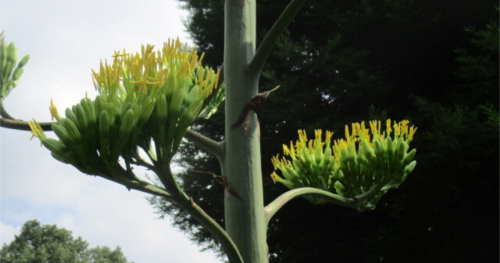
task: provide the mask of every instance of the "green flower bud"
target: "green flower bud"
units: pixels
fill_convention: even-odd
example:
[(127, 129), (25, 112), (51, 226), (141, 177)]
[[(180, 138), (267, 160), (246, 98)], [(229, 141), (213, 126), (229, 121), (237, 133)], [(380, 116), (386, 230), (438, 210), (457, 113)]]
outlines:
[(30, 58), (30, 55), (25, 55), (27, 56), (24, 56), (21, 60), (18, 65), (18, 68), (22, 68), (26, 65)]
[[(10, 79), (12, 71), (14, 67), (14, 62), (7, 60), (6, 63), (5, 67), (2, 68), (2, 77), (4, 81)], [(15, 86), (14, 84), (13, 86)]]
[(88, 119), (84, 109), (83, 110), (83, 106), (81, 104), (77, 104), (74, 113), (75, 111), (76, 120), (78, 124), (79, 129), (81, 132), (85, 132), (87, 131), (88, 123)]
[(15, 69), (12, 76), (12, 80), (14, 80), (14, 81), (19, 79), (22, 74), (24, 70), (24, 69), (19, 67)]
[(52, 152), (54, 152), (58, 154), (63, 154), (68, 151), (64, 143), (60, 141), (50, 138), (46, 138), (41, 141), (44, 146)]
[(52, 129), (57, 136), (65, 145), (70, 146), (72, 142), (72, 140), (69, 134), (66, 129), (62, 125), (55, 123), (53, 124), (52, 125)]
[(9, 44), (7, 50), (7, 60), (13, 63), (14, 65), (17, 61), (17, 50), (13, 42)]
[(121, 123), (119, 130), (119, 138), (125, 139), (127, 136), (132, 130), (136, 121), (136, 117), (133, 110), (131, 109), (129, 109), (125, 114)]
[(77, 165), (77, 162), (75, 158), (68, 153), (64, 154), (62, 154), (55, 152), (51, 152), (52, 157), (61, 162), (68, 164), (75, 165), (73, 166)]
[(413, 159), (416, 153), (416, 149), (413, 149), (413, 150), (409, 152), (409, 153), (405, 155), (402, 161), (403, 166), (404, 165), (408, 165)]
[(168, 107), (165, 95), (162, 94), (157, 98), (156, 103), (156, 115), (160, 123), (165, 123), (166, 119), (167, 121)]
[(0, 65), (2, 70), (6, 65), (7, 61), (7, 44), (6, 46), (4, 40), (2, 37), (0, 44), (0, 60), (1, 64)]
[(61, 124), (66, 130), (69, 137), (73, 143), (73, 144), (78, 145), (80, 144), (82, 137), (82, 136), (76, 125), (72, 120), (65, 118), (61, 120)]

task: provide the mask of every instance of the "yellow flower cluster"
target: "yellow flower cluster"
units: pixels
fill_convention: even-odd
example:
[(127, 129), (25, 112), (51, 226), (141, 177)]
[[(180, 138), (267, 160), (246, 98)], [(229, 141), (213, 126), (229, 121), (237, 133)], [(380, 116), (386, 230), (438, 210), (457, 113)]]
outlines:
[[(284, 158), (277, 155), (271, 159), (275, 170), (271, 175), (272, 181), (282, 183), (289, 188), (308, 187), (315, 187), (330, 191), (335, 191), (343, 196), (354, 197), (368, 191), (377, 183), (384, 183), (387, 189), (399, 186), (416, 164), (412, 160), (416, 150), (407, 153), (409, 146), (417, 129), (413, 126), (409, 126), (409, 121), (393, 122), (389, 119), (385, 122), (387, 127), (383, 131), (381, 121), (369, 121), (369, 129), (363, 122), (345, 126), (345, 137), (332, 141), (333, 132), (327, 131), (323, 140), (323, 130), (315, 130), (315, 138), (309, 141), (304, 130), (298, 130), (298, 140), (287, 145), (283, 145)], [(283, 178), (276, 173), (277, 169), (281, 171)], [(314, 202), (314, 198), (309, 199)]]
[(148, 152), (153, 160), (166, 163), (173, 157), (187, 129), (198, 116), (203, 107), (205, 98), (217, 87), (220, 70), (216, 72), (210, 68), (201, 66), (203, 55), (199, 56), (196, 50), (190, 50), (178, 40), (164, 43), (163, 49), (155, 51), (152, 45), (142, 46), (140, 53), (130, 54), (125, 51), (114, 53), (112, 62), (101, 62), (99, 72), (93, 71), (93, 83), (99, 94), (94, 100), (87, 98), (65, 111), (65, 118), (61, 117), (52, 101), (49, 109), (53, 118), (58, 121), (51, 127), (60, 140), (48, 139), (35, 121), (30, 123), (34, 136), (39, 137), (43, 145), (50, 150), (54, 158), (73, 165), (85, 173), (110, 177), (110, 171), (118, 171), (118, 160), (121, 156), (127, 164), (137, 155), (139, 147)]
[(205, 98), (218, 86), (218, 80), (220, 73), (220, 69), (216, 72), (210, 69), (202, 67), (203, 53), (200, 57), (195, 49), (190, 50), (177, 39), (174, 41), (170, 40), (166, 42), (161, 50), (155, 51), (153, 45), (142, 46), (141, 53), (129, 54), (124, 50), (121, 52), (115, 52), (111, 63), (101, 61), (99, 72), (93, 71), (93, 79), (94, 85), (101, 95), (107, 95), (112, 96), (116, 95), (125, 97), (128, 94), (139, 91), (147, 93), (155, 93), (159, 92), (168, 93), (167, 89), (173, 90), (178, 89), (186, 89), (194, 86), (198, 87), (199, 96)]

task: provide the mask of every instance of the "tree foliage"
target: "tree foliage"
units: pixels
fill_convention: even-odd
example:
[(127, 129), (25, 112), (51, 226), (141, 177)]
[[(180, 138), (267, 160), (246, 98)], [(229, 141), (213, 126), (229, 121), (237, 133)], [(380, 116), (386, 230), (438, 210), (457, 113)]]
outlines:
[[(419, 149), (416, 158), (420, 164), (401, 189), (383, 197), (377, 210), (363, 214), (343, 208), (330, 206), (313, 206), (305, 200), (296, 200), (280, 211), (270, 223), (268, 242), (272, 262), (475, 262), (493, 262), (498, 259), (498, 124), (498, 20), (493, 1), (418, 1), (408, 0), (366, 1), (330, 1), (310, 0), (290, 25), (288, 30), (279, 40), (265, 68), (260, 83), (262, 92), (281, 85), (280, 89), (269, 96), (260, 125), (266, 204), (285, 190), (283, 186), (273, 184), (269, 176), (272, 171), (271, 157), (280, 151), (281, 145), (295, 138), (297, 129), (311, 130), (318, 128), (333, 130), (339, 138), (344, 124), (369, 119), (410, 118), (420, 128), (413, 146)], [(214, 0), (179, 0), (191, 14), (187, 25), (196, 45), (207, 54), (205, 62), (214, 67), (221, 66), (223, 50), (223, 2)], [(181, 176), (185, 190), (219, 222), (223, 224), (223, 187), (203, 173), (187, 172)], [(174, 225), (189, 232), (192, 238), (205, 248), (218, 248), (212, 237), (183, 212), (158, 197), (150, 200), (160, 214), (173, 214)], [(184, 145), (179, 163), (189, 169), (220, 173), (217, 161), (194, 146)], [(258, 1), (258, 36), (263, 37), (288, 1)], [(223, 139), (223, 117), (220, 112), (208, 120), (199, 120), (195, 129), (214, 138)]]
[(6, 263), (41, 263), (64, 262), (87, 263), (128, 263), (119, 246), (114, 251), (104, 245), (104, 247), (88, 248), (88, 243), (80, 237), (74, 239), (71, 232), (65, 229), (56, 227), (56, 225), (41, 225), (37, 220), (32, 220), (26, 222), (23, 226), (20, 234), (9, 244), (4, 244), (0, 252), (0, 261)]

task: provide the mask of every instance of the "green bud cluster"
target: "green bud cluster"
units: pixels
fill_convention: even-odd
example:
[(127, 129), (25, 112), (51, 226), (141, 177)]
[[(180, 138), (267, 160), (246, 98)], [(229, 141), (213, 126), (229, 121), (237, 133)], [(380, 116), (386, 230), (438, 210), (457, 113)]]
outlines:
[(65, 118), (60, 117), (55, 106), (51, 103), (50, 112), (57, 122), (51, 126), (59, 140), (47, 138), (36, 122), (30, 123), (33, 132), (52, 153), (53, 157), (60, 161), (74, 166), (84, 173), (111, 178), (124, 173), (117, 161), (122, 157), (128, 168), (133, 159), (139, 160), (139, 147), (148, 153), (153, 162), (168, 163), (176, 152), (185, 132), (198, 116), (204, 105), (204, 100), (218, 84), (219, 72), (215, 73), (211, 68), (201, 66), (202, 57), (198, 57), (195, 50), (188, 51), (178, 40), (166, 43), (161, 51), (154, 52), (152, 46), (143, 47), (140, 54), (131, 54), (116, 52), (112, 63), (101, 63), (99, 72), (93, 72), (94, 85), (100, 94), (93, 100), (84, 97), (80, 103), (65, 111)]
[[(382, 132), (380, 121), (370, 121), (370, 129), (365, 128), (364, 122), (352, 124), (351, 133), (347, 125), (345, 131), (346, 135), (344, 139), (335, 140), (332, 146), (331, 139), (334, 133), (327, 131), (325, 140), (323, 142), (321, 130), (316, 130), (314, 140), (308, 140), (305, 131), (299, 129), (299, 139), (294, 145), (292, 141), (290, 146), (283, 145), (285, 157), (280, 159), (278, 155), (271, 159), (275, 170), (280, 170), (284, 178), (280, 177), (275, 171), (271, 176), (275, 182), (279, 182), (291, 189), (302, 187), (313, 187), (332, 192), (346, 198), (356, 199), (363, 197), (357, 206), (358, 210), (374, 209), (380, 198), (390, 189), (397, 188), (404, 182), (408, 175), (415, 167), (416, 163), (413, 159), (416, 153), (415, 149), (408, 152), (410, 143), (417, 128), (407, 126), (409, 121), (396, 122), (391, 128), (391, 120), (386, 121), (386, 130)], [(314, 203), (326, 203), (323, 199), (316, 197), (305, 197)]]
[(101, 96), (97, 96), (95, 100), (85, 98), (71, 108), (66, 109), (64, 118), (59, 117), (54, 106), (50, 110), (58, 121), (52, 125), (52, 129), (59, 139), (47, 138), (36, 122), (31, 122), (32, 130), (46, 148), (50, 150), (53, 157), (60, 161), (74, 166), (81, 171), (87, 174), (96, 175), (113, 178), (118, 171), (118, 160), (120, 156), (129, 161), (135, 153), (134, 145), (140, 134), (140, 127), (144, 126), (154, 106), (154, 102), (140, 104), (128, 102), (115, 104), (107, 102)]
[(18, 64), (18, 57), (17, 50), (14, 43), (5, 43), (3, 32), (0, 35), (0, 72), (1, 74), (0, 78), (1, 98), (6, 98), (12, 89), (18, 84), (20, 77), (24, 71), (23, 67), (25, 66), (29, 59), (29, 55), (24, 56)]

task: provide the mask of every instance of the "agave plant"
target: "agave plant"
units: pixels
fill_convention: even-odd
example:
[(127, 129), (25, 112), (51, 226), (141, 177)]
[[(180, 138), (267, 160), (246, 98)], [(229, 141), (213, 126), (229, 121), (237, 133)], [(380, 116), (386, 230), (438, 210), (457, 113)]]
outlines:
[[(289, 201), (303, 195), (315, 204), (329, 202), (359, 210), (374, 209), (380, 198), (390, 189), (398, 187), (415, 167), (415, 150), (408, 151), (416, 129), (406, 121), (392, 123), (389, 119), (383, 131), (380, 121), (369, 121), (369, 128), (362, 122), (346, 127), (345, 138), (332, 141), (333, 133), (316, 130), (315, 139), (309, 140), (304, 130), (299, 131), (299, 140), (283, 147), (284, 157), (274, 156), (272, 160), (275, 170), (270, 177), (291, 189), (265, 206), (262, 185), (259, 122), (260, 108), (271, 91), (259, 92), (258, 81), (273, 46), (300, 8), (305, 4), (305, 0), (292, 0), (257, 48), (255, 1), (234, 1), (225, 5), (225, 28), (224, 66), (226, 89), (218, 86), (220, 72), (201, 65), (203, 56), (177, 41), (169, 41), (157, 52), (151, 45), (143, 46), (140, 53), (115, 52), (111, 62), (103, 61), (98, 71), (93, 71), (94, 84), (99, 93), (95, 99), (85, 98), (60, 116), (52, 101), (49, 109), (56, 123), (29, 122), (29, 127), (56, 159), (74, 166), (84, 173), (103, 177), (133, 189), (164, 198), (182, 209), (214, 235), (220, 242), (230, 262), (267, 262), (268, 249), (266, 245), (267, 227), (273, 216)], [(206, 213), (181, 188), (174, 176), (169, 165), (183, 137), (215, 155), (220, 163), (222, 175), (217, 177), (228, 194), (224, 195), (225, 229)], [(4, 127), (25, 130), (28, 124), (9, 115), (3, 107), (3, 100), (18, 81), (27, 57), (18, 64), (14, 46), (4, 44), (2, 39), (0, 58), (1, 73), (0, 124)], [(197, 117), (209, 118), (227, 93), (224, 141), (216, 141), (187, 129)], [(143, 166), (155, 173), (162, 184), (154, 184), (143, 181), (134, 174), (131, 165)], [(53, 130), (59, 139), (51, 139), (44, 134), (44, 130)], [(147, 157), (139, 156), (141, 149), (147, 153)]]

